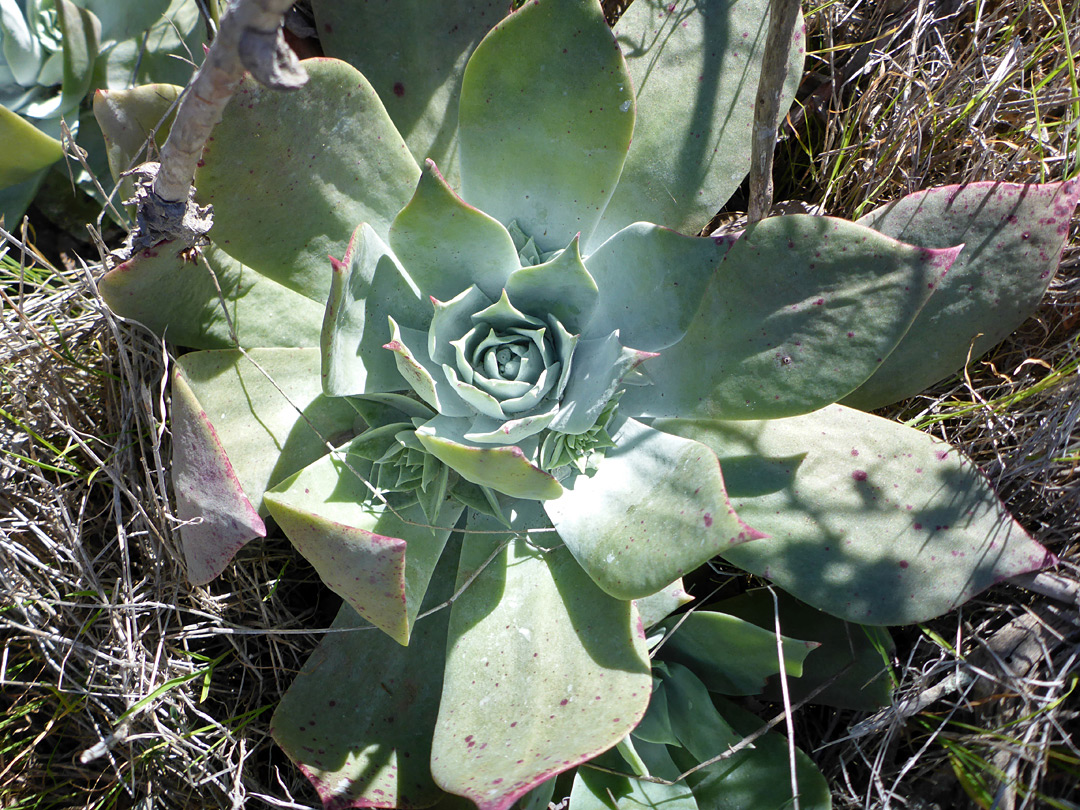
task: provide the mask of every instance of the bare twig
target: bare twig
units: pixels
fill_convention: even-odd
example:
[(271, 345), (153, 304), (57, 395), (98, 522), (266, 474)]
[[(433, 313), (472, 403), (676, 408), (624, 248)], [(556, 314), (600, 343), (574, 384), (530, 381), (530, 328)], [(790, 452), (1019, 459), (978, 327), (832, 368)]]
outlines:
[(1010, 579), (1011, 583), (1063, 603), (1074, 606), (1080, 606), (1080, 582), (1069, 578), (1060, 573), (1046, 571), (1020, 575)]
[(796, 27), (799, 17), (799, 0), (770, 0), (770, 18), (763, 62), (755, 101), (750, 178), (750, 195), (747, 220), (751, 224), (766, 217), (772, 205), (773, 185), (772, 178), (773, 158), (779, 121), (782, 89), (788, 73), (788, 56), (791, 43), (796, 35)]
[(781, 629), (778, 598), (775, 590), (770, 585), (768, 589), (772, 598), (774, 610), (774, 633), (777, 647), (778, 663), (778, 673), (784, 707), (785, 720), (788, 734), (787, 738), (792, 795), (791, 800), (793, 810), (801, 810), (796, 763), (795, 731), (793, 721)]
[(1069, 621), (1047, 606), (1039, 606), (1033, 610), (1022, 614), (1005, 625), (984, 641), (980, 640), (981, 649), (936, 684), (856, 724), (849, 729), (848, 740), (878, 732), (890, 724), (902, 723), (947, 696), (975, 685), (975, 695), (982, 697), (990, 695), (996, 688), (1000, 688), (999, 681), (1019, 677), (1026, 677), (1041, 657), (1042, 647), (1060, 642), (1062, 633), (1069, 629)]
[(246, 69), (262, 84), (278, 90), (298, 89), (308, 80), (306, 73), (285, 41), (281, 29), (283, 16), (292, 4), (291, 0), (236, 0), (221, 20), (220, 28), (203, 64), (185, 91), (168, 138), (162, 149), (160, 164), (146, 163), (133, 170), (136, 179), (137, 224), (123, 257), (165, 239), (177, 239), (190, 246), (200, 242), (212, 225), (212, 210), (195, 204), (192, 182), (197, 164), (213, 128), (219, 121)]

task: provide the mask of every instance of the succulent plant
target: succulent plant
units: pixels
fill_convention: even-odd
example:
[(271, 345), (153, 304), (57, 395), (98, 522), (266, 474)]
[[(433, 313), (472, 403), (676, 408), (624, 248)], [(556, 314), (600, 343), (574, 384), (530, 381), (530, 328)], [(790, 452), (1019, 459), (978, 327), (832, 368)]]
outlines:
[[(0, 153), (0, 210), (10, 229), (22, 215), (43, 182), (48, 168), (62, 158), (61, 119), (65, 119), (73, 135), (79, 135), (80, 105), (92, 90), (99, 87), (123, 88), (149, 81), (176, 81), (189, 73), (182, 59), (201, 45), (198, 6), (191, 0), (0, 0), (0, 141), (6, 145)], [(95, 126), (89, 126), (89, 135), (78, 140), (90, 149), (90, 166), (104, 176), (108, 169)], [(75, 176), (85, 190), (103, 202), (88, 175), (76, 166)]]
[[(354, 66), (332, 58), (305, 61), (310, 83), (287, 96), (244, 82), (207, 148), (196, 181), (199, 202), (215, 206), (214, 241), (197, 256), (166, 241), (116, 267), (99, 282), (109, 306), (184, 348), (172, 380), (173, 477), (190, 580), (201, 585), (221, 573), (244, 544), (265, 534), (268, 515), (344, 602), (337, 619), (275, 712), (273, 736), (311, 779), (327, 806), (426, 807), (458, 795), (487, 810), (546, 804), (557, 775), (591, 760), (625, 776), (581, 768), (571, 789), (574, 806), (667, 802), (761, 808), (789, 801), (787, 748), (773, 737), (671, 785), (678, 773), (721, 753), (756, 723), (719, 695), (755, 694), (780, 672), (825, 681), (855, 648), (859, 666), (828, 700), (862, 707), (888, 699), (880, 682), (860, 690), (889, 642), (881, 626), (919, 621), (946, 612), (1002, 578), (1050, 566), (1054, 558), (1008, 515), (979, 471), (948, 444), (863, 411), (908, 395), (961, 367), (976, 333), (1000, 337), (1031, 311), (1054, 272), (1080, 186), (980, 184), (923, 191), (854, 223), (809, 215), (773, 217), (721, 238), (691, 236), (746, 173), (750, 110), (767, 3), (634, 3), (611, 33), (596, 0), (535, 0), (503, 19), (464, 14), (486, 3), (441, 3), (435, 16), (463, 20), (418, 77), (393, 58), (445, 37), (425, 2), (402, 3), (370, 54), (354, 38), (386, 12), (360, 3), (312, 3), (326, 51), (369, 62), (388, 106)], [(679, 620), (665, 618), (688, 600), (681, 579), (717, 555), (780, 586), (780, 615), (802, 634), (777, 640), (753, 597)], [(111, 149), (131, 149), (154, 120), (157, 89), (100, 95), (96, 107)], [(799, 754), (804, 807), (829, 805), (823, 777)]]

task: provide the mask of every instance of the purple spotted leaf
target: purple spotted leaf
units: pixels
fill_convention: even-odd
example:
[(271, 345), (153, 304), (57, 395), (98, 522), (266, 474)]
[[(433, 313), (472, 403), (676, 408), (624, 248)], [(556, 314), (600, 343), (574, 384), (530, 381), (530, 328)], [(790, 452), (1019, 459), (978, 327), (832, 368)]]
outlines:
[(365, 221), (384, 239), (394, 216), (408, 200), (421, 172), (367, 80), (347, 63), (329, 59), (305, 60), (309, 81), (304, 87), (287, 94), (263, 87), (249, 76), (241, 83), (208, 144), (195, 179), (200, 204), (213, 204), (215, 217), (213, 233), (216, 244), (238, 260), (284, 286), (325, 302), (330, 286), (327, 257), (342, 255), (357, 224)]
[[(717, 615), (692, 618), (666, 649), (701, 673), (659, 659), (651, 674), (644, 631), (687, 601), (681, 578), (718, 554), (780, 584), (819, 610), (864, 623), (915, 622), (953, 608), (1002, 577), (1037, 569), (1054, 559), (1009, 518), (972, 464), (927, 436), (833, 403), (912, 383), (912, 356), (928, 370), (977, 332), (1011, 323), (1046, 288), (1078, 186), (974, 186), (911, 197), (856, 224), (823, 217), (773, 217), (719, 242), (694, 234), (744, 179), (768, 0), (635, 0), (612, 35), (599, 0), (530, 0), (515, 11), (480, 0), (312, 0), (317, 32), (329, 58), (307, 61), (308, 85), (286, 95), (243, 81), (205, 151), (195, 182), (200, 203), (213, 203), (217, 221), (197, 265), (171, 244), (158, 245), (106, 275), (100, 286), (111, 307), (194, 352), (180, 357), (173, 391), (174, 475), (188, 567), (199, 583), (218, 573), (268, 516), (347, 605), (273, 718), (274, 737), (312, 780), (326, 806), (543, 810), (561, 773), (596, 757), (665, 775), (718, 754), (746, 732), (704, 688), (756, 692), (769, 671), (797, 675), (810, 636), (786, 630), (779, 661), (772, 629)], [(583, 806), (761, 809), (789, 804), (787, 752), (780, 737), (771, 736), (669, 789), (601, 779), (574, 800)], [(162, 99), (149, 89), (113, 99), (114, 145), (132, 153)], [(796, 755), (803, 807), (827, 807), (825, 782)], [(788, 57), (790, 97), (804, 43), (801, 31), (780, 55)], [(849, 629), (806, 608), (813, 623)], [(453, 595), (451, 609), (419, 617)]]
[(987, 587), (1008, 577), (1045, 568), (1056, 560), (1007, 513), (980, 471), (954, 448), (919, 431), (844, 406), (836, 405), (798, 417), (765, 421), (659, 420), (655, 427), (707, 444), (718, 455), (733, 505), (742, 517), (769, 537), (722, 551), (728, 561), (775, 582), (795, 597), (842, 619), (870, 625), (908, 624), (928, 620), (955, 608)]
[(544, 508), (563, 541), (596, 583), (605, 591), (620, 599), (637, 599), (655, 593), (727, 548), (763, 536), (740, 520), (729, 503), (721, 470), (713, 451), (706, 445), (659, 431), (630, 418), (612, 429), (613, 448), (609, 449), (595, 473), (566, 479), (562, 496), (544, 502)]
[[(245, 356), (236, 350), (192, 352), (178, 359), (174, 383), (181, 419), (172, 426), (178, 437), (174, 442), (173, 477), (184, 485), (181, 516), (188, 521), (180, 530), (192, 580), (201, 584), (218, 575), (246, 539), (262, 535), (261, 521), (255, 525), (249, 510), (265, 515), (264, 491), (326, 453), (324, 440), (351, 431), (356, 413), (345, 401), (323, 397), (319, 381), (319, 353), (317, 349), (254, 349)], [(224, 501), (225, 493), (201, 489), (200, 469), (209, 463), (217, 467), (215, 478), (227, 477), (227, 488), (237, 492)], [(247, 536), (229, 528), (234, 521), (255, 531)], [(238, 505), (232, 514), (226, 507), (230, 501)], [(211, 538), (222, 538), (220, 547)]]
[[(528, 501), (512, 501), (507, 508), (514, 531), (485, 516), (471, 515), (460, 566), (458, 583), (463, 583), (498, 549), (493, 560), (454, 603), (451, 615), (443, 693), (432, 749), (432, 773), (443, 789), (474, 801), (481, 810), (504, 810), (536, 785), (612, 747), (636, 726), (647, 708), (651, 682), (643, 629), (632, 603), (610, 597), (598, 588), (551, 531), (538, 504)], [(539, 528), (525, 539), (522, 530)]]
[(726, 254), (685, 337), (646, 368), (654, 384), (630, 389), (623, 401), (624, 413), (643, 416), (696, 416), (730, 419), (777, 418), (816, 410), (850, 393), (873, 373), (906, 332), (957, 254), (957, 248), (934, 250), (907, 245), (860, 225), (832, 218), (797, 215), (766, 219), (745, 230)]
[(361, 616), (400, 643), (407, 644), (432, 573), (463, 506), (452, 500), (440, 506), (439, 525), (431, 525), (419, 504), (389, 506), (373, 494), (371, 464), (345, 446), (336, 454), (326, 455), (276, 486), (263, 496), (269, 511), (293, 544), (316, 569), (324, 583), (344, 599)]
[(491, 28), (505, 16), (509, 4), (504, 0), (397, 0), (392, 3), (374, 3), (367, 0), (311, 0), (317, 30), (325, 55), (347, 61), (363, 73), (373, 86), (418, 163), (432, 158), (455, 186), (459, 179), (457, 120), (461, 80), (469, 54)]
[[(327, 808), (371, 807), (428, 808), (446, 797), (432, 779), (429, 764), (432, 738), (444, 678), (440, 651), (445, 647), (449, 610), (441, 610), (416, 623), (410, 646), (402, 646), (361, 618), (346, 604), (279, 704), (271, 722), (271, 734), (312, 782)], [(451, 541), (435, 572), (424, 606), (427, 610), (445, 601), (452, 594), (460, 542)]]
[(319, 342), (319, 323), (326, 301), (316, 301), (290, 289), (241, 264), (213, 244), (194, 258), (176, 242), (162, 242), (137, 254), (108, 272), (98, 283), (103, 298), (117, 315), (136, 321), (180, 345), (198, 349), (227, 349), (237, 345), (247, 348), (268, 347), (301, 348), (317, 346)]
[(177, 517), (184, 523), (181, 532), (189, 580), (195, 584), (205, 584), (220, 574), (239, 549), (252, 539), (265, 536), (265, 526), (257, 511), (245, 494), (213, 426), (182, 374), (177, 371), (173, 377), (172, 399), (173, 459), (173, 479), (177, 505)]
[(1034, 310), (1055, 274), (1080, 195), (1080, 179), (1062, 183), (1025, 185), (990, 182), (935, 188), (913, 194), (876, 210), (858, 222), (897, 239), (931, 249), (964, 244), (964, 249), (903, 340), (870, 379), (843, 400), (845, 404), (867, 410), (909, 397), (962, 368), (967, 359), (975, 360), (1015, 330)]

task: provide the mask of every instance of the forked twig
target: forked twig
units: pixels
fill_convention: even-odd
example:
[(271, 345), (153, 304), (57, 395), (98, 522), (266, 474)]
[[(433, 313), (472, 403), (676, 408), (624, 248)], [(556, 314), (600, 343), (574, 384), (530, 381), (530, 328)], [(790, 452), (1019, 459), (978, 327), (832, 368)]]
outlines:
[(247, 69), (263, 85), (280, 90), (296, 89), (304, 85), (309, 77), (284, 39), (281, 28), (284, 14), (292, 6), (292, 0), (235, 0), (221, 20), (217, 35), (203, 63), (184, 92), (170, 133), (162, 149), (160, 163), (145, 163), (132, 171), (137, 176), (135, 199), (137, 205), (136, 226), (119, 258), (126, 259), (133, 253), (164, 240), (179, 240), (190, 247), (202, 241), (212, 225), (212, 210), (195, 204), (192, 181), (206, 142)]

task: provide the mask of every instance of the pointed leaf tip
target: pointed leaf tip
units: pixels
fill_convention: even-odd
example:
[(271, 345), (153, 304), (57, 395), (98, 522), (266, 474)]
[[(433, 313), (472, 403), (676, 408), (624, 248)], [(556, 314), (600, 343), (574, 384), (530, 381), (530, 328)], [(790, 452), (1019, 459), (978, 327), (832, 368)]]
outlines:
[(190, 583), (203, 586), (220, 575), (236, 553), (249, 541), (266, 535), (265, 525), (245, 493), (212, 424), (180, 372), (175, 370), (173, 380), (173, 473), (178, 518), (182, 521), (181, 538)]
[(729, 546), (734, 546), (746, 542), (769, 539), (770, 535), (756, 529), (748, 524), (736, 515), (736, 520), (739, 527), (738, 533), (729, 540)]
[(989, 182), (925, 189), (882, 207), (861, 218), (858, 222), (907, 243), (928, 248), (967, 244), (903, 339), (868, 380), (842, 400), (845, 404), (869, 411), (916, 394), (973, 361), (1013, 331), (1033, 312), (1055, 274), (1080, 192), (1080, 185), (1074, 182), (1029, 185)]
[(488, 487), (512, 497), (541, 500), (557, 499), (563, 495), (563, 487), (553, 476), (533, 465), (519, 446), (478, 446), (466, 439), (464, 433), (468, 424), (463, 420), (438, 416), (419, 428), (415, 434), (426, 450), (467, 480), (480, 486)]
[[(663, 349), (666, 358), (649, 369), (655, 385), (631, 388), (620, 405), (627, 414), (652, 417), (693, 415), (725, 419), (778, 418), (813, 411), (849, 394), (872, 375), (907, 332), (959, 253), (954, 245), (943, 248), (914, 246), (883, 236), (864, 226), (832, 218), (795, 215), (767, 218), (750, 227), (724, 255), (719, 268), (704, 287), (682, 340)], [(712, 241), (701, 240), (715, 250)]]
[(1052, 556), (1009, 516), (986, 480), (971, 463), (943, 443), (914, 429), (838, 405), (790, 419), (749, 422), (694, 420), (659, 420), (653, 426), (706, 443), (719, 456), (732, 502), (742, 517), (770, 532), (773, 537), (720, 552), (739, 567), (768, 578), (799, 599), (845, 620), (874, 625), (909, 624), (933, 618), (957, 607), (997, 581), (1046, 566)]
[(433, 162), (429, 160), (407, 204), (398, 212), (390, 228), (389, 243), (394, 253), (409, 272), (419, 289), (429, 296), (449, 301), (474, 283), (491, 297), (504, 285), (506, 279), (519, 265), (512, 238), (503, 225), (488, 214), (463, 200), (448, 184)]

